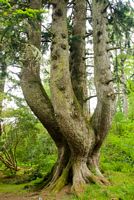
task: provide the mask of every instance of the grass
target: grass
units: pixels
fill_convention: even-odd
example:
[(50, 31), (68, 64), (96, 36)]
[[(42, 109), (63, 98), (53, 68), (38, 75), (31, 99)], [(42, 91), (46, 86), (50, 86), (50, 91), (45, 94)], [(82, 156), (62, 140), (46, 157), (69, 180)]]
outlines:
[[(87, 186), (86, 190), (79, 198), (73, 195), (65, 195), (63, 199), (61, 200), (133, 200), (134, 198), (134, 176), (132, 173), (128, 173), (111, 171), (107, 171), (107, 176), (112, 184), (109, 186), (100, 186), (92, 184)], [(39, 180), (37, 180), (35, 181), (30, 182), (27, 184), (14, 184), (0, 183), (0, 193), (2, 194), (6, 194), (8, 193), (13, 194), (20, 195), (20, 196), (27, 193), (29, 191), (25, 190), (24, 191), (24, 186), (33, 184)]]
[(67, 198), (64, 200), (133, 200), (134, 198), (134, 177), (130, 172), (130, 174), (119, 172), (109, 171), (108, 174), (108, 176), (112, 184), (111, 185), (106, 187), (106, 186), (91, 185), (87, 186), (86, 192), (82, 194), (79, 198), (74, 196), (68, 199)]
[(0, 183), (0, 193), (10, 193), (19, 194), (26, 193), (26, 190), (23, 190), (23, 189), (25, 185), (23, 184), (19, 185), (11, 184), (6, 184)]
[(38, 179), (35, 180), (28, 183), (19, 184), (3, 183), (0, 182), (0, 193), (5, 193), (20, 194), (24, 194), (28, 193), (28, 190), (24, 189), (26, 185), (27, 186), (30, 185), (30, 186), (35, 184), (35, 183), (39, 181)]

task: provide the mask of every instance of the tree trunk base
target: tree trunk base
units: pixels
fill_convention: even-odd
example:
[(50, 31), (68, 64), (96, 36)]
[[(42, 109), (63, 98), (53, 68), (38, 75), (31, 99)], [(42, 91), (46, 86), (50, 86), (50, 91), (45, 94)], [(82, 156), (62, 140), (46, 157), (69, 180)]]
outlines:
[(40, 184), (35, 187), (35, 190), (41, 190), (41, 189), (45, 190), (49, 193), (55, 194), (59, 192), (67, 185), (71, 185), (71, 193), (75, 193), (78, 196), (84, 191), (87, 184), (92, 184), (103, 185), (110, 185), (109, 181), (104, 177), (99, 168), (98, 161), (98, 156), (94, 156), (87, 161), (87, 159), (78, 155), (76, 155), (72, 157), (70, 153), (70, 152), (66, 150), (68, 149), (62, 148), (59, 149), (58, 159), (51, 171), (43, 180)]
[(88, 164), (87, 164), (89, 169), (97, 176), (104, 185), (110, 185), (110, 182), (105, 178), (100, 169), (99, 164), (99, 158), (100, 154), (99, 153), (95, 153), (90, 157), (88, 159)]
[[(85, 190), (87, 184), (91, 184), (104, 185), (108, 186), (110, 184), (108, 180), (103, 176), (100, 176), (93, 173), (87, 166), (86, 162), (80, 161), (81, 160), (73, 162), (71, 160), (67, 163), (66, 167), (64, 166), (63, 165), (61, 170), (61, 165), (54, 166), (50, 174), (45, 177), (44, 180), (40, 186), (41, 187), (37, 187), (37, 189), (43, 189), (47, 191), (49, 193), (55, 194), (59, 192), (67, 185), (72, 185), (71, 188), (71, 193), (73, 193), (78, 196)], [(61, 172), (62, 170), (62, 173), (58, 173)]]

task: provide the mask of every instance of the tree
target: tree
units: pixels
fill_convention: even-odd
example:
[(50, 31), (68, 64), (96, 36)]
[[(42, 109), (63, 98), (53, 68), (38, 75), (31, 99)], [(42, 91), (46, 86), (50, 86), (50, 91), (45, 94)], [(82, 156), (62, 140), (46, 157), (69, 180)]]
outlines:
[(1, 45), (0, 47), (1, 52), (0, 55), (1, 62), (0, 67), (0, 137), (2, 134), (2, 121), (1, 117), (2, 113), (2, 106), (4, 98), (4, 90), (5, 82), (6, 78), (7, 66), (5, 55), (6, 54), (2, 55), (2, 51), (3, 49)]
[(18, 169), (16, 155), (16, 151), (19, 141), (17, 134), (15, 132), (14, 127), (8, 124), (8, 132), (6, 129), (1, 136), (0, 141), (0, 160), (5, 166), (7, 168), (14, 172), (16, 172)]
[[(39, 53), (41, 46), (41, 23), (37, 20), (32, 20), (32, 25), (28, 23), (28, 41), (23, 50), (24, 51), (23, 66), (21, 74), (21, 86), (26, 100), (31, 109), (45, 127), (57, 146), (58, 154), (58, 159), (51, 172), (46, 184), (50, 188), (54, 191), (58, 191), (66, 184), (70, 181), (72, 182), (72, 189), (77, 193), (85, 183), (92, 182), (97, 182), (107, 184), (108, 182), (101, 173), (99, 167), (99, 152), (102, 144), (109, 130), (114, 112), (115, 102), (115, 96), (112, 82), (113, 81), (107, 49), (108, 37), (106, 24), (107, 24), (106, 14), (108, 3), (105, 1), (92, 0), (93, 24), (94, 56), (95, 83), (98, 102), (93, 116), (89, 116), (85, 100), (87, 94), (86, 87), (86, 70), (84, 57), (85, 53), (85, 47), (86, 1), (75, 0), (72, 38), (75, 37), (74, 42), (72, 39), (69, 49), (69, 39), (67, 23), (67, 11), (68, 1), (61, 0), (61, 1), (56, 0), (52, 2), (53, 7), (52, 22), (52, 26), (51, 30), (52, 34), (51, 55), (51, 70), (50, 79), (51, 97), (49, 98), (44, 89), (41, 83), (40, 74), (40, 53)], [(41, 1), (34, 0), (30, 4), (30, 8), (40, 10), (42, 7)]]
[[(134, 24), (133, 9), (130, 3), (130, 1), (116, 1), (114, 4), (114, 1), (110, 3), (110, 8), (111, 12), (109, 16), (109, 37), (111, 41), (111, 43), (116, 47), (112, 49), (116, 52), (113, 54), (112, 52), (112, 56), (115, 57), (114, 67), (115, 77), (116, 86), (118, 103), (116, 107), (118, 112), (118, 108), (127, 118), (128, 112), (128, 99), (127, 82), (131, 77), (127, 71), (127, 67), (128, 67), (126, 63), (130, 60), (131, 60), (131, 55), (133, 58), (133, 42), (131, 37), (132, 35)], [(131, 63), (129, 69), (128, 71), (131, 71)]]
[[(58, 191), (66, 184), (72, 182), (72, 190), (76, 192), (80, 191), (86, 183), (91, 182), (103, 184), (108, 184), (108, 182), (100, 171), (99, 164), (99, 159), (100, 149), (107, 134), (111, 124), (115, 109), (115, 95), (113, 85), (113, 80), (108, 52), (110, 48), (108, 47), (109, 39), (107, 25), (113, 16), (109, 19), (109, 10), (107, 13), (107, 8), (112, 5), (108, 1), (102, 0), (101, 1), (93, 0), (91, 4), (86, 0), (81, 1), (79, 0), (71, 1), (59, 0), (45, 1), (38, 0), (19, 2), (10, 1), (10, 5), (6, 3), (9, 1), (1, 0), (2, 4), (6, 5), (6, 12), (3, 13), (6, 19), (5, 27), (7, 26), (6, 31), (10, 30), (9, 38), (8, 42), (11, 46), (10, 53), (14, 59), (15, 63), (21, 62), (21, 72), (20, 77), (21, 87), (26, 101), (33, 112), (47, 130), (56, 145), (58, 154), (58, 158), (50, 173), (44, 180), (43, 186), (50, 188), (54, 191)], [(89, 4), (91, 12), (91, 22), (93, 38), (94, 54), (94, 81), (96, 89), (97, 105), (93, 115), (88, 112), (87, 99), (88, 99), (87, 82), (85, 39), (87, 36), (86, 30), (87, 4)], [(50, 96), (43, 87), (40, 75), (41, 57), (43, 42), (48, 40), (51, 44)], [(41, 27), (43, 23), (41, 15), (43, 6), (50, 6), (51, 4), (53, 8), (52, 21), (51, 27), (47, 33), (42, 31)], [(70, 6), (73, 11), (71, 15), (71, 26), (67, 16)], [(118, 9), (115, 9), (117, 14)]]

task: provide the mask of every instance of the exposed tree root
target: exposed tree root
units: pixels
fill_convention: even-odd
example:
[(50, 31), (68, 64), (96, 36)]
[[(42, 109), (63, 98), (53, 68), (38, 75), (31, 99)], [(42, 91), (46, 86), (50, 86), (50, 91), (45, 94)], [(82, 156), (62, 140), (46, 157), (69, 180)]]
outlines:
[(103, 185), (110, 185), (110, 182), (105, 178), (100, 169), (99, 164), (99, 153), (95, 153), (97, 154), (93, 154), (91, 157), (91, 158), (88, 159), (88, 164), (87, 164), (89, 169), (94, 173), (92, 174), (95, 174), (100, 181), (101, 181)]
[(56, 193), (60, 191), (68, 182), (69, 172), (71, 168), (71, 161), (69, 161), (67, 165), (63, 171), (61, 175), (54, 183), (52, 181), (50, 184), (48, 188), (46, 188), (50, 190), (54, 193)]
[(97, 177), (101, 182), (103, 185), (108, 186), (112, 184), (108, 181), (110, 180), (106, 180), (108, 179), (103, 176), (97, 176)]
[(51, 170), (44, 178), (41, 182), (35, 185), (34, 190), (38, 190), (51, 188), (55, 184), (62, 174), (67, 165), (69, 158), (70, 151), (67, 145), (63, 146), (62, 146), (58, 148), (58, 157), (57, 161)]
[(34, 186), (28, 185), (30, 186), (26, 186), (26, 189), (29, 189), (33, 191), (39, 191), (43, 189), (51, 180), (53, 176), (53, 170), (54, 166), (51, 171), (52, 172), (50, 172), (39, 182), (34, 184)]
[[(73, 164), (70, 160), (64, 169), (62, 168), (62, 172), (63, 173), (59, 174), (59, 168), (57, 167), (62, 167), (60, 166), (62, 165), (55, 165), (49, 175), (46, 176), (38, 189), (43, 189), (47, 191), (45, 192), (49, 194), (51, 191), (51, 194), (55, 195), (61, 191), (66, 185), (70, 184), (69, 179), (71, 169), (72, 171), (71, 176), (72, 180), (71, 185), (72, 183), (71, 192), (73, 193), (79, 197), (81, 194), (81, 193), (85, 191), (87, 184), (107, 185), (109, 185), (109, 183), (104, 177), (95, 175), (87, 166), (88, 165), (84, 162), (78, 161), (77, 163), (76, 160)], [(62, 166), (63, 167), (63, 164)]]
[[(59, 157), (59, 158), (49, 174), (46, 176), (40, 184), (36, 186), (36, 190), (44, 189), (49, 193), (51, 190), (51, 193), (55, 194), (59, 192), (65, 185), (72, 184), (71, 191), (72, 192), (76, 194), (78, 197), (85, 189), (87, 184), (91, 184), (104, 185), (109, 185), (109, 183), (105, 177), (100, 173), (97, 173), (96, 174), (96, 170), (93, 170), (95, 171), (89, 169), (86, 162), (82, 160), (73, 159), (73, 161), (72, 162), (71, 158), (67, 164), (67, 159), (64, 158), (64, 156), (66, 155), (62, 154)], [(99, 169), (99, 167), (97, 168), (94, 165), (94, 169), (100, 170)]]
[(65, 147), (61, 148), (60, 147), (59, 152), (58, 159), (56, 164), (54, 168), (53, 175), (53, 176), (49, 185), (47, 185), (47, 187), (50, 185), (53, 185), (59, 178), (63, 172), (64, 168), (65, 169), (69, 159), (69, 155), (68, 155), (69, 153), (68, 148), (63, 148)]
[(77, 161), (79, 162), (74, 163), (73, 168), (73, 184), (71, 189), (73, 193), (74, 193), (79, 196), (80, 193), (84, 190), (85, 190), (85, 187), (87, 183), (92, 183), (96, 184), (103, 185), (103, 183), (102, 179), (99, 179), (101, 178), (97, 176), (92, 173), (88, 168), (85, 162), (81, 162)]

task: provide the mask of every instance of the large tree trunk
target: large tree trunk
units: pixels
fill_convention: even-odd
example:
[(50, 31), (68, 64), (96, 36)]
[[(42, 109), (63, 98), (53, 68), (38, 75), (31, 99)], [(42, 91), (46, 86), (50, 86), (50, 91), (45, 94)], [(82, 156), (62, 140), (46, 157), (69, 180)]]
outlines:
[(72, 168), (72, 173), (73, 189), (76, 190), (80, 185), (84, 183), (91, 178), (91, 174), (86, 165), (88, 153), (90, 148), (91, 148), (94, 137), (93, 131), (89, 126), (83, 115), (80, 105), (74, 93), (71, 82), (71, 77), (69, 67), (69, 54), (68, 35), (67, 24), (66, 20), (67, 12), (67, 3), (63, 0), (59, 1), (57, 0), (54, 5), (53, 12), (53, 21), (52, 28), (53, 38), (51, 50), (52, 54), (51, 55), (51, 61), (52, 65), (51, 70), (51, 83), (50, 81), (52, 96), (52, 102), (57, 121), (62, 132), (69, 146), (71, 153), (70, 159), (67, 167)]
[[(52, 26), (52, 34), (53, 34), (51, 50), (51, 76), (50, 80), (51, 92), (51, 100), (47, 95), (41, 83), (40, 76), (40, 59), (35, 52), (39, 55), (41, 34), (40, 23), (35, 21), (33, 26), (29, 26), (29, 39), (28, 43), (25, 47), (24, 52), (25, 58), (23, 62), (23, 67), (21, 77), (21, 86), (26, 100), (31, 109), (45, 127), (57, 146), (58, 154), (58, 159), (52, 170), (50, 175), (44, 184), (50, 189), (54, 191), (58, 191), (66, 184), (70, 181), (72, 184), (72, 189), (79, 192), (85, 183), (94, 182), (102, 183), (105, 179), (100, 178), (100, 173), (98, 166), (98, 154), (101, 146), (110, 126), (113, 114), (114, 106), (114, 95), (112, 83), (112, 79), (110, 70), (106, 44), (107, 40), (105, 14), (104, 9), (105, 3), (94, 0), (93, 3), (94, 44), (95, 62), (95, 79), (98, 101), (96, 110), (91, 120), (85, 114), (84, 109), (84, 104), (83, 100), (86, 95), (86, 89), (85, 64), (82, 58), (85, 52), (83, 36), (85, 33), (85, 22), (86, 2), (78, 0), (75, 3), (76, 24), (78, 24), (80, 30), (84, 26), (81, 32), (76, 26), (74, 26), (74, 34), (80, 35), (80, 41), (73, 44), (74, 57), (72, 60), (74, 64), (70, 67), (69, 56), (70, 58), (68, 40), (67, 17), (67, 5), (68, 1), (62, 0), (54, 0), (53, 3)], [(35, 0), (31, 3), (30, 7), (34, 9), (41, 9), (41, 1)], [(82, 11), (81, 23), (79, 24), (77, 10), (80, 7), (77, 5), (81, 5)], [(80, 78), (75, 77), (73, 70), (78, 73)], [(76, 80), (77, 84), (74, 83), (73, 78), (71, 81), (71, 74)], [(83, 96), (79, 98), (78, 90), (81, 94)], [(95, 169), (97, 173), (98, 177), (94, 175)], [(69, 72), (72, 67), (72, 74)], [(78, 70), (76, 70), (76, 65), (78, 66)], [(79, 57), (77, 62), (77, 56)]]

